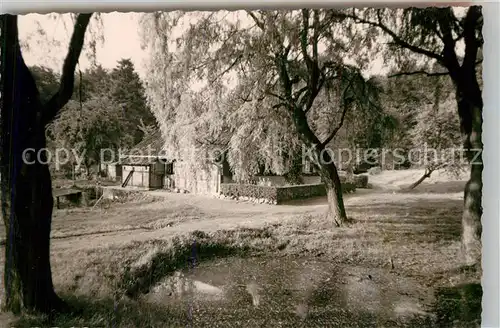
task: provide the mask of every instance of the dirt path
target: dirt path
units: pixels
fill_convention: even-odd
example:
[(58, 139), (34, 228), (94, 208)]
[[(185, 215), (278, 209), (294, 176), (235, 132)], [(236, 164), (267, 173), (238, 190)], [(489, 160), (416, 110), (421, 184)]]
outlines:
[[(86, 249), (90, 248), (107, 247), (111, 244), (122, 245), (135, 241), (144, 241), (154, 239), (167, 239), (179, 233), (186, 233), (196, 230), (212, 232), (222, 229), (226, 230), (242, 227), (257, 228), (267, 224), (282, 222), (307, 214), (316, 214), (325, 212), (327, 208), (326, 200), (322, 197), (278, 206), (274, 205), (259, 204), (214, 198), (198, 195), (172, 193), (161, 191), (148, 191), (149, 196), (164, 198), (163, 200), (144, 204), (126, 204), (113, 207), (108, 210), (82, 211), (58, 211), (55, 216), (53, 225), (52, 244), (53, 249), (66, 248), (79, 248)], [(346, 197), (346, 205), (351, 201), (358, 201), (371, 191), (362, 191), (357, 194), (351, 194)]]
[[(86, 249), (124, 245), (134, 241), (145, 241), (153, 239), (167, 239), (180, 233), (188, 233), (198, 229), (207, 232), (214, 232), (218, 230), (229, 230), (243, 227), (258, 228), (268, 224), (281, 223), (306, 215), (316, 215), (326, 213), (327, 207), (325, 198), (318, 198), (295, 202), (285, 205), (254, 204), (187, 194), (178, 194), (159, 191), (149, 191), (150, 196), (165, 198), (162, 200), (144, 204), (125, 204), (113, 207), (108, 210), (100, 210), (81, 212), (70, 212), (58, 211), (55, 217), (52, 238), (52, 249), (59, 251), (63, 249)], [(436, 194), (396, 194), (382, 190), (359, 190), (353, 194), (346, 195), (345, 202), (347, 208), (354, 206), (385, 205), (444, 199), (460, 199), (461, 193), (444, 195)]]

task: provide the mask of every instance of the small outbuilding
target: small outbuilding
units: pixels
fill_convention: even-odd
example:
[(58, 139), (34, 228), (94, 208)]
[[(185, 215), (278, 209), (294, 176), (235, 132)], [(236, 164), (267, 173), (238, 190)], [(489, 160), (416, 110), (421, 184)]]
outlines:
[(126, 155), (120, 159), (116, 166), (116, 176), (121, 176), (121, 181), (122, 187), (142, 188), (153, 189), (176, 189), (184, 190), (190, 193), (199, 194), (218, 194), (220, 191), (220, 186), (222, 179), (222, 170), (218, 165), (207, 163), (206, 168), (197, 167), (193, 168), (181, 159), (177, 159), (167, 158), (164, 146), (165, 142), (159, 130), (139, 143)]
[(133, 148), (130, 153), (122, 157), (116, 165), (116, 175), (121, 177), (122, 187), (134, 187), (152, 189), (159, 189), (164, 188), (165, 174), (172, 170), (172, 161), (166, 158), (164, 154), (163, 147), (164, 143), (160, 132), (159, 131), (147, 137)]

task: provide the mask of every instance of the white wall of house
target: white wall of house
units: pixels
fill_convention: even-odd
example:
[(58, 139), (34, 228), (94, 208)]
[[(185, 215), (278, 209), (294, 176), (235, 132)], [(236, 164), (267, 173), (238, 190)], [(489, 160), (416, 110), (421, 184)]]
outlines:
[(134, 171), (127, 185), (127, 186), (132, 187), (142, 187), (149, 188), (149, 178), (150, 170), (149, 166), (139, 166), (123, 165), (122, 184), (126, 179), (132, 170), (133, 168)]
[(177, 161), (179, 162), (175, 162), (173, 170), (174, 174), (170, 176), (167, 176), (167, 179), (172, 179), (174, 185), (173, 187), (188, 191), (195, 194), (217, 194), (220, 190), (220, 181), (221, 171), (219, 167), (215, 165), (211, 165), (206, 169), (199, 169), (193, 170), (184, 162)]

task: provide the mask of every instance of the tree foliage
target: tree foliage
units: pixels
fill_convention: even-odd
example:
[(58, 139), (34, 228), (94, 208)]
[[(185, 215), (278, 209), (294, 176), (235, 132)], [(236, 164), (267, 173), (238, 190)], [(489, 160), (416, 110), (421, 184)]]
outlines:
[(124, 129), (128, 129), (133, 135), (133, 141), (136, 145), (144, 136), (143, 131), (139, 128), (141, 120), (146, 126), (155, 126), (156, 122), (154, 117), (147, 105), (145, 95), (144, 87), (140, 78), (136, 71), (134, 66), (130, 59), (121, 59), (113, 70), (109, 73), (109, 77), (112, 83), (110, 94), (114, 100), (124, 111), (125, 123)]
[[(424, 74), (428, 76), (447, 75), (454, 84), (457, 109), (466, 157), (471, 164), (470, 177), (465, 189), (462, 239), (466, 264), (479, 264), (481, 255), (482, 177), (483, 166), (482, 159), (482, 112), (483, 108), (482, 83), (477, 67), (482, 61), (482, 48), (484, 41), (482, 35), (483, 18), (481, 6), (471, 6), (467, 8), (435, 7), (431, 8), (382, 9), (374, 8), (359, 10), (354, 9), (350, 10), (337, 11), (335, 16), (352, 20), (356, 24), (361, 24), (380, 31), (386, 36), (389, 42), (385, 52), (387, 58), (393, 58), (405, 75)], [(425, 61), (428, 67), (436, 63), (445, 68), (444, 72), (431, 73), (426, 70), (408, 71), (405, 66), (414, 64), (420, 59)]]
[(109, 149), (113, 150), (116, 156), (119, 146), (123, 143), (129, 142), (132, 138), (123, 126), (123, 121), (122, 112), (116, 102), (109, 98), (104, 96), (95, 96), (82, 103), (74, 100), (70, 100), (57, 119), (48, 126), (48, 130), (51, 135), (58, 136), (55, 140), (56, 146), (69, 150), (75, 150), (78, 155), (83, 157), (85, 163), (78, 163), (83, 165), (87, 168), (100, 163), (101, 149)]
[[(110, 149), (115, 151), (115, 158), (119, 147), (130, 148), (155, 129), (155, 120), (145, 102), (144, 90), (142, 84), (130, 60), (124, 59), (119, 61), (116, 68), (111, 71), (106, 70), (100, 65), (75, 74), (75, 90), (69, 102), (61, 111), (57, 118), (47, 128), (47, 134), (50, 144), (54, 147), (62, 147), (68, 150), (72, 149), (85, 159), (83, 164), (88, 168), (99, 163), (101, 149)], [(59, 85), (53, 83), (59, 78), (51, 69), (34, 67), (34, 72), (42, 100), (51, 96), (51, 90)]]
[(432, 172), (438, 168), (447, 168), (453, 171), (463, 166), (459, 159), (461, 154), (459, 122), (456, 112), (456, 103), (452, 89), (445, 90), (445, 81), (436, 78), (428, 84), (433, 87), (434, 91), (429, 93), (425, 102), (416, 113), (416, 123), (412, 130), (410, 131), (414, 147), (425, 147), (430, 149), (431, 151), (427, 153), (422, 151), (419, 158), (424, 167)]
[[(298, 10), (218, 12), (210, 13), (177, 13), (145, 15), (143, 20), (144, 34), (151, 53), (148, 87), (148, 99), (167, 139), (167, 143), (175, 147), (175, 139), (183, 138), (181, 148), (193, 150), (212, 148), (218, 141), (226, 144), (228, 160), (238, 180), (243, 181), (263, 168), (281, 174), (289, 172), (296, 164), (297, 147), (303, 146), (312, 150), (310, 159), (317, 166), (328, 191), (331, 211), (336, 223), (340, 224), (346, 219), (339, 176), (330, 154), (324, 151), (342, 127), (347, 113), (352, 110), (367, 110), (378, 106), (375, 86), (366, 80), (359, 68), (343, 61), (352, 39), (337, 37), (338, 21), (325, 10)], [(176, 29), (184, 24), (189, 25), (183, 33)], [(195, 160), (204, 157), (196, 155)]]
[[(273, 11), (198, 13), (160, 13), (145, 15), (143, 22), (144, 36), (150, 52), (150, 68), (148, 76), (148, 99), (168, 141), (183, 136), (197, 136), (193, 142), (183, 141), (182, 145), (215, 146), (228, 149), (228, 158), (237, 179), (244, 179), (257, 172), (263, 164), (270, 171), (281, 174), (287, 171), (290, 161), (283, 160), (284, 154), (292, 154), (302, 147), (303, 141), (296, 130), (293, 115), (288, 109), (293, 105), (302, 106), (313, 133), (318, 135), (318, 142), (333, 139), (331, 135), (342, 121), (344, 105), (365, 110), (374, 91), (356, 68), (343, 63), (340, 52), (346, 53), (347, 41), (334, 39), (333, 33), (338, 27), (327, 16), (327, 11), (306, 10), (305, 14), (318, 15), (307, 19), (309, 24), (305, 29), (303, 11)], [(290, 99), (286, 99), (280, 79), (282, 57), (292, 85)], [(310, 60), (316, 60), (317, 72), (310, 71)], [(199, 109), (188, 108), (195, 102), (203, 103)], [(195, 86), (196, 92), (185, 92), (190, 86)], [(188, 31), (181, 34), (177, 31), (186, 26)], [(309, 35), (303, 41), (301, 35), (304, 31)]]
[(30, 69), (37, 83), (37, 85), (40, 95), (42, 101), (44, 102), (48, 101), (53, 94), (58, 90), (60, 76), (51, 69), (43, 66), (31, 66)]
[[(461, 171), (460, 157), (463, 153), (461, 148), (460, 125), (456, 114), (457, 108), (455, 97), (454, 86), (448, 77), (443, 75), (429, 76), (422, 74), (414, 74), (410, 75), (399, 75), (392, 77), (385, 77), (381, 79), (384, 91), (381, 95), (384, 109), (388, 116), (386, 124), (389, 128), (383, 130), (386, 135), (384, 139), (384, 146), (390, 149), (400, 149), (409, 163), (419, 168), (427, 168), (431, 172), (438, 168), (442, 168), (453, 174), (457, 174)], [(424, 148), (428, 149), (431, 157), (435, 159), (434, 152), (438, 152), (440, 160), (432, 162), (424, 156)], [(390, 167), (403, 162), (403, 158), (396, 158), (396, 164), (391, 161), (386, 161), (386, 166)], [(436, 64), (433, 69), (428, 71), (432, 74), (436, 74), (442, 71)], [(412, 71), (419, 71), (419, 67), (411, 67)], [(408, 153), (411, 149), (420, 151)], [(393, 76), (395, 70), (388, 73)]]

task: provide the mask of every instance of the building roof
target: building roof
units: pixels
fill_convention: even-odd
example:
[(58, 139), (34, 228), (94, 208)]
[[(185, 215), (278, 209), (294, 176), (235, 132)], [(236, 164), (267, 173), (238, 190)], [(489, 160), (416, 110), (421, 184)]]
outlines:
[(143, 152), (148, 150), (148, 146), (151, 150), (151, 153), (157, 154), (164, 153), (164, 144), (165, 142), (159, 130), (156, 130), (155, 132), (145, 138), (134, 147), (131, 151), (131, 153), (139, 152)]
[(123, 156), (120, 160), (120, 164), (125, 165), (147, 165), (152, 164), (158, 160), (162, 160), (167, 163), (166, 158), (167, 160), (164, 144), (165, 142), (159, 130), (158, 130), (148, 136), (131, 149), (129, 153)]

